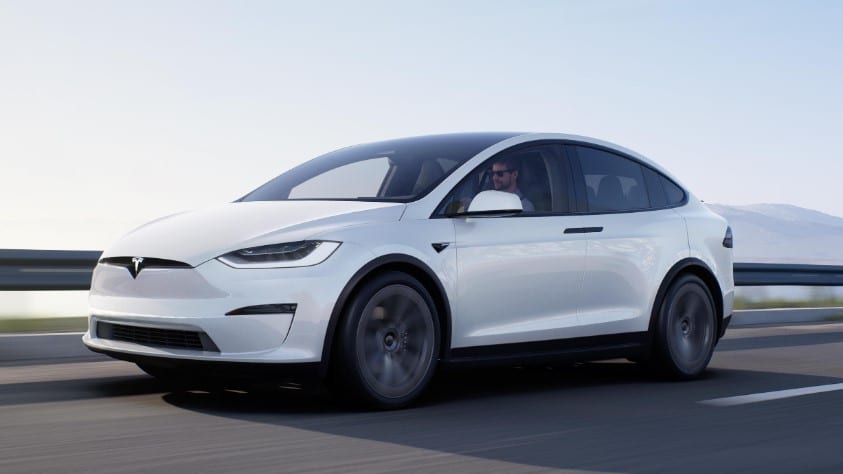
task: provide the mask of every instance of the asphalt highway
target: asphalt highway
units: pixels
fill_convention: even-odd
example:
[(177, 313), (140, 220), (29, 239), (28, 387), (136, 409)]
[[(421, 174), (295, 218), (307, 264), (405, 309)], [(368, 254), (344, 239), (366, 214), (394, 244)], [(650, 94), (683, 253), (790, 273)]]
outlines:
[(705, 378), (690, 382), (669, 382), (649, 377), (631, 362), (613, 361), (549, 368), (505, 368), (449, 372), (440, 375), (420, 405), (394, 412), (369, 412), (352, 409), (318, 389), (282, 388), (206, 390), (168, 386), (146, 375), (132, 365), (91, 354), (88, 358), (0, 360), (0, 473), (35, 472), (471, 472), (539, 472), (560, 470), (584, 472), (843, 472), (843, 323), (733, 328), (721, 342)]

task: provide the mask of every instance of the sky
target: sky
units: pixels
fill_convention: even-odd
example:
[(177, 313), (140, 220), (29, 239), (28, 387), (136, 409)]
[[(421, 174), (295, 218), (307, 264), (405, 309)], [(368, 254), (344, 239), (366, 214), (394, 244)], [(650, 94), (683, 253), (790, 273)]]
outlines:
[(462, 131), (531, 131), (581, 134), (611, 141), (642, 153), (667, 168), (704, 201), (726, 204), (787, 203), (843, 217), (843, 200), (839, 196), (843, 168), (843, 1), (460, 1), (437, 2), (87, 1), (0, 1), (0, 248), (28, 248), (102, 250), (129, 229), (160, 216), (234, 200), (281, 172), (312, 157), (347, 145), (405, 136)]

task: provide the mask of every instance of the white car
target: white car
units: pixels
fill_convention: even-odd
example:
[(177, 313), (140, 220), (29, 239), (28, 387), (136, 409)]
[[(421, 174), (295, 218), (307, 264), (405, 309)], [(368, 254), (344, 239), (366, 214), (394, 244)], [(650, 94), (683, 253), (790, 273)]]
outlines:
[(592, 360), (624, 357), (656, 366), (681, 379), (701, 375), (729, 322), (733, 307), (732, 236), (725, 220), (713, 213), (658, 165), (631, 151), (596, 139), (562, 134), (468, 133), (415, 137), (354, 146), (323, 155), (285, 172), (237, 201), (155, 220), (129, 233), (103, 253), (91, 280), (89, 329), (82, 340), (90, 349), (132, 362), (156, 377), (208, 374), (256, 375), (276, 379), (314, 374), (369, 405), (390, 408), (409, 404), (425, 389), (438, 365), (469, 362), (524, 363), (551, 360)]

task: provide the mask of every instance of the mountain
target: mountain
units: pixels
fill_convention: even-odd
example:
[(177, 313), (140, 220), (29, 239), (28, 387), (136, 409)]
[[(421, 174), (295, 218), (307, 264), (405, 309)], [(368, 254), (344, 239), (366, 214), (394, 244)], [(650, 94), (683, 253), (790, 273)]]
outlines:
[(763, 262), (843, 265), (843, 218), (787, 204), (758, 204), (742, 206), (733, 206), (708, 203), (708, 207), (728, 220), (734, 235), (734, 254), (736, 262)]

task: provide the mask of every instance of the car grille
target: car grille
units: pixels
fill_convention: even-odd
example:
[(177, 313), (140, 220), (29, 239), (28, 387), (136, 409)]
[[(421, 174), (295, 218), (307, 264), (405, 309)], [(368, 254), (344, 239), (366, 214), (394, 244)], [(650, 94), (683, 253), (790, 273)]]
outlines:
[(207, 351), (219, 352), (219, 350), (210, 338), (202, 332), (143, 327), (111, 323), (98, 321), (96, 327), (97, 337), (105, 339), (129, 342), (144, 345), (169, 348), (202, 350)]
[[(192, 266), (186, 263), (172, 260), (153, 258), (143, 258), (143, 268), (193, 268)], [(100, 260), (99, 263), (128, 267), (134, 267), (133, 257), (108, 257)]]

